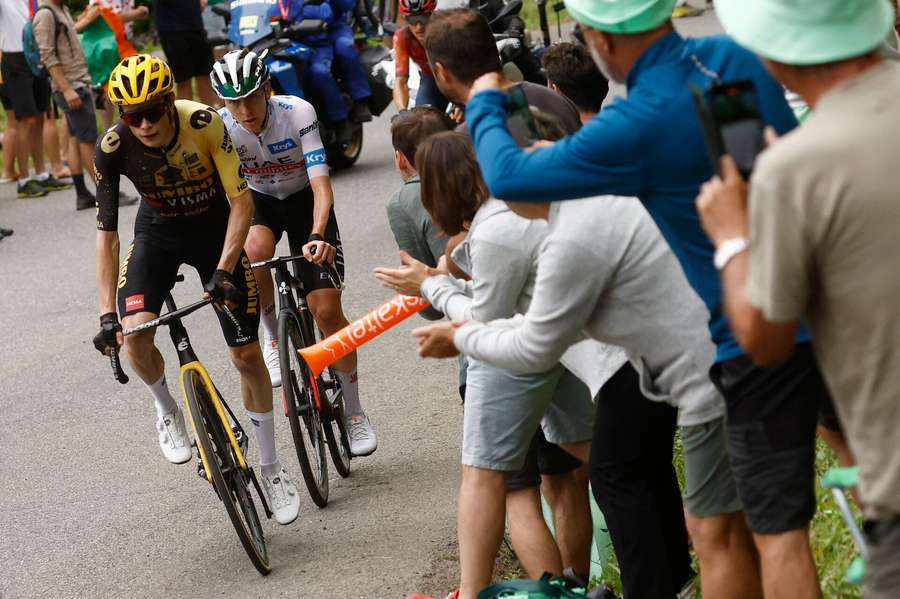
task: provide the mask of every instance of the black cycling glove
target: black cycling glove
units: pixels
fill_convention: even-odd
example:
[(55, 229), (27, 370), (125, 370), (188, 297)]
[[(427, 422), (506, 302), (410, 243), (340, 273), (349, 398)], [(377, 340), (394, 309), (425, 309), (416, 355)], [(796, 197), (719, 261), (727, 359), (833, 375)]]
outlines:
[(233, 273), (220, 269), (216, 269), (213, 275), (204, 288), (216, 302), (220, 303), (224, 301), (239, 303), (244, 295), (238, 288), (234, 281)]
[(110, 312), (100, 316), (101, 331), (93, 337), (93, 343), (96, 349), (102, 354), (107, 355), (107, 350), (114, 350), (118, 347), (117, 340), (117, 333), (122, 331), (122, 327), (115, 312)]

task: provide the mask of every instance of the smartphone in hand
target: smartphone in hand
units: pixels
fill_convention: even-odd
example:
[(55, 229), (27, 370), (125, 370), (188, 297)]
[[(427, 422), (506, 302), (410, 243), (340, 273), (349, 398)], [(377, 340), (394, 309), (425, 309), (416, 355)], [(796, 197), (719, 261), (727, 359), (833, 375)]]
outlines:
[(735, 161), (743, 177), (748, 180), (753, 170), (756, 158), (764, 147), (763, 138), (764, 126), (759, 108), (756, 90), (753, 82), (749, 80), (712, 85), (706, 92), (701, 92), (695, 85), (691, 85), (691, 91), (704, 133), (705, 139), (714, 168), (718, 173), (720, 158), (725, 154), (730, 155)]

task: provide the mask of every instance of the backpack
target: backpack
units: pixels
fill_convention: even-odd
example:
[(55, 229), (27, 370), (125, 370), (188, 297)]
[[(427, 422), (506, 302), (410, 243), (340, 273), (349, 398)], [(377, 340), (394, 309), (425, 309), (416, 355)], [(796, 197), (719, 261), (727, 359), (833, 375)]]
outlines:
[(33, 26), (33, 20), (39, 11), (45, 9), (49, 10), (53, 16), (56, 26), (54, 41), (58, 39), (63, 27), (49, 6), (43, 5), (36, 9), (34, 14), (24, 27), (22, 35), (23, 45), (23, 50), (26, 62), (35, 77), (47, 78), (49, 76), (47, 71), (41, 62), (41, 55), (34, 35)]

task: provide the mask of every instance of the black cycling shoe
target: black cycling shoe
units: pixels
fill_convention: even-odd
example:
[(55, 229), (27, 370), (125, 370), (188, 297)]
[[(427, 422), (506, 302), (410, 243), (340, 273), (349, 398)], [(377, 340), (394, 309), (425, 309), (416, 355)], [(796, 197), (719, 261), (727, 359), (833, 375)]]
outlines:
[(76, 197), (76, 210), (82, 210), (95, 207), (96, 205), (96, 198), (91, 194), (78, 194)]
[(373, 120), (373, 115), (367, 103), (367, 99), (363, 99), (355, 102), (349, 116), (350, 121), (357, 123), (369, 122)]

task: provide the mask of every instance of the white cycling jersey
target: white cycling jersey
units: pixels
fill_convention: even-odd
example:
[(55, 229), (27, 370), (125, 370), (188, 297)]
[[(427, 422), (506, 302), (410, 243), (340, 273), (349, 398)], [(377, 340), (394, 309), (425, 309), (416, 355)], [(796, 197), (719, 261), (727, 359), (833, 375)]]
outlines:
[(268, 111), (265, 126), (258, 135), (247, 131), (225, 107), (219, 110), (242, 164), (243, 172), (251, 189), (261, 193), (283, 199), (308, 187), (310, 178), (330, 175), (325, 152), (320, 136), (317, 116), (314, 108), (308, 101), (292, 96), (276, 95), (268, 99)]

